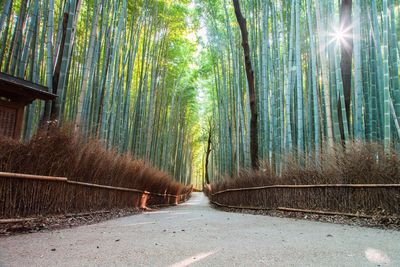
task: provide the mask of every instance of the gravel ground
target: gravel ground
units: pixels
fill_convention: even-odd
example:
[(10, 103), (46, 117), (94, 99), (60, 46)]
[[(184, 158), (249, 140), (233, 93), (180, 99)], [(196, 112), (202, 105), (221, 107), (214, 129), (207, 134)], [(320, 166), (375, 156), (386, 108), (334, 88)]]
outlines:
[(134, 207), (134, 209), (118, 209), (106, 211), (100, 211), (88, 213), (71, 214), (41, 217), (36, 217), (29, 220), (16, 223), (4, 223), (0, 224), (0, 237), (14, 235), (38, 232), (43, 231), (55, 230), (93, 224), (108, 220), (131, 215), (140, 213), (142, 211)]
[(311, 213), (297, 212), (293, 212), (274, 210), (251, 210), (247, 209), (227, 208), (211, 204), (216, 209), (227, 212), (232, 212), (248, 214), (269, 216), (285, 218), (289, 218), (315, 221), (331, 223), (342, 224), (353, 226), (371, 227), (376, 228), (387, 230), (395, 230), (400, 231), (400, 217), (386, 217), (379, 214), (371, 218), (355, 217), (344, 216), (336, 215), (323, 215)]
[(194, 193), (190, 201), (178, 206), (132, 216), (116, 219), (92, 225), (80, 226), (74, 228), (6, 237), (0, 238), (0, 266), (147, 266), (240, 266), (400, 266), (400, 232), (392, 230), (385, 230), (293, 219), (235, 213), (228, 213), (213, 209), (208, 204), (208, 200), (200, 193)]

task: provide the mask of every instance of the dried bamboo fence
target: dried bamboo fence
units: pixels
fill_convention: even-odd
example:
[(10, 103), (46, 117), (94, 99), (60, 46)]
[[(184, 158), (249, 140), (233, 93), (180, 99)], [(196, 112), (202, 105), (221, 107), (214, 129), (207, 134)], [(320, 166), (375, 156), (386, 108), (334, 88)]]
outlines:
[(340, 215), (360, 217), (371, 217), (378, 214), (400, 217), (400, 184), (318, 184), (316, 185), (276, 185), (256, 187), (227, 189), (216, 192), (211, 191), (207, 193), (212, 203), (218, 206), (229, 208), (261, 210), (278, 210), (294, 212), (305, 212), (332, 215)]
[(185, 201), (189, 198), (192, 191), (192, 187), (187, 187), (181, 192), (177, 192), (173, 195), (166, 192), (163, 194), (144, 191), (135, 189), (96, 184), (74, 181), (64, 177), (55, 177), (21, 174), (0, 172), (0, 219), (52, 214), (60, 214), (75, 213), (118, 208), (141, 208), (170, 205), (175, 205)]

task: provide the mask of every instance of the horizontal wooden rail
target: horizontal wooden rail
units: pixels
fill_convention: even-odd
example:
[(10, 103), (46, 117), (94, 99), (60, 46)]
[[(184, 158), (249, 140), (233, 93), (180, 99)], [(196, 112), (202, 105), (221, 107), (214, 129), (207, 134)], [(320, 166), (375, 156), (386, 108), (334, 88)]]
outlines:
[(261, 207), (245, 206), (240, 206), (228, 205), (224, 204), (211, 200), (210, 199), (210, 203), (214, 204), (214, 205), (226, 208), (237, 209), (255, 210), (273, 210), (270, 208)]
[(71, 184), (79, 185), (89, 187), (99, 188), (113, 190), (138, 193), (156, 196), (169, 197), (175, 197), (175, 198), (184, 196), (189, 193), (184, 194), (176, 195), (156, 193), (136, 189), (120, 187), (116, 187), (112, 186), (96, 184), (76, 181), (69, 180), (68, 178), (64, 177), (43, 176), (37, 175), (26, 174), (12, 173), (4, 172), (0, 172), (0, 177), (4, 178), (21, 179), (29, 180), (48, 181), (61, 182)]
[(351, 217), (368, 218), (370, 219), (374, 217), (375, 216), (358, 214), (348, 213), (339, 212), (327, 211), (313, 210), (303, 209), (299, 209), (282, 207), (278, 207), (277, 210), (282, 211), (289, 212), (293, 212), (310, 213), (315, 214), (328, 215), (335, 216), (335, 215)]
[[(357, 214), (340, 212), (326, 211), (315, 210), (303, 209), (299, 209), (282, 207), (274, 208), (276, 209), (263, 207), (243, 206), (238, 206), (222, 204), (218, 202), (210, 200), (210, 203), (223, 208), (234, 209), (249, 210), (266, 211), (270, 211), (275, 210), (287, 212), (295, 212), (306, 213), (323, 215), (338, 216), (354, 217), (370, 219), (374, 218), (374, 216), (361, 214)], [(390, 219), (397, 218), (399, 217), (393, 216), (379, 216), (379, 218), (386, 218)]]
[(68, 179), (65, 177), (60, 177), (46, 176), (34, 175), (26, 174), (12, 173), (4, 172), (0, 172), (0, 177), (7, 178), (25, 179), (30, 180), (42, 180), (49, 181), (66, 182)]
[(95, 184), (83, 182), (69, 180), (65, 181), (70, 184), (80, 185), (88, 187), (100, 188), (105, 189), (115, 190), (119, 191), (123, 191), (139, 193), (145, 193), (145, 191), (141, 191), (141, 190), (127, 188), (119, 187), (108, 186), (106, 185)]
[(262, 186), (258, 187), (240, 188), (235, 188), (222, 190), (211, 194), (211, 196), (214, 196), (220, 194), (229, 192), (248, 191), (267, 189), (276, 188), (292, 189), (311, 188), (388, 188), (399, 187), (400, 189), (400, 184), (316, 184), (314, 185), (278, 185)]
[(16, 219), (0, 219), (0, 224), (11, 224), (24, 222), (29, 221), (33, 221), (37, 219), (35, 218), (18, 218)]

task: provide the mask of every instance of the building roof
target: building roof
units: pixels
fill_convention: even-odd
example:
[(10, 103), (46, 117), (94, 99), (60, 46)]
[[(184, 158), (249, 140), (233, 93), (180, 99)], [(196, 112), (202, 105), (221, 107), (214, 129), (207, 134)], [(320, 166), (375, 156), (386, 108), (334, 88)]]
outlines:
[(45, 100), (54, 100), (57, 96), (51, 93), (47, 92), (48, 88), (44, 86), (6, 74), (0, 71), (0, 96), (7, 97), (13, 99), (17, 98), (19, 100), (29, 103), (36, 99)]

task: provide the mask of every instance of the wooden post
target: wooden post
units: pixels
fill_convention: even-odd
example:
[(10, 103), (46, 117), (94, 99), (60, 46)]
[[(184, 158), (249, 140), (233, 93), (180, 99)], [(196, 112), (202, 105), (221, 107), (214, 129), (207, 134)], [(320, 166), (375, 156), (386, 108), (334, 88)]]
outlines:
[(142, 209), (146, 210), (147, 208), (147, 202), (149, 194), (149, 192), (148, 191), (144, 191), (141, 197), (140, 205), (140, 209)]

